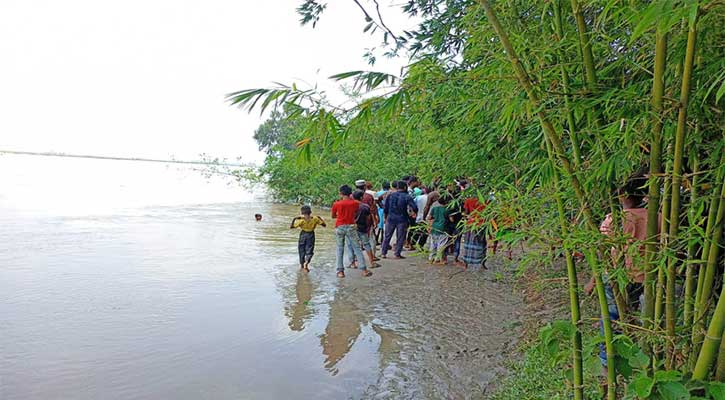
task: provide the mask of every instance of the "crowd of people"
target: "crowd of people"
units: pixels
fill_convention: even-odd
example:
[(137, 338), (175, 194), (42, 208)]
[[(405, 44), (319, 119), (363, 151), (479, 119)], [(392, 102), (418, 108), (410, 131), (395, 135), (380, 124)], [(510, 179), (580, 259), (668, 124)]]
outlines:
[[(403, 251), (419, 251), (427, 253), (429, 262), (438, 265), (446, 265), (452, 256), (454, 264), (468, 270), (485, 269), (487, 244), (483, 218), (481, 213), (489, 200), (481, 201), (478, 191), (465, 179), (459, 179), (442, 188), (438, 182), (425, 187), (416, 176), (406, 176), (399, 180), (383, 183), (379, 191), (374, 191), (372, 182), (364, 180), (356, 181), (354, 187), (343, 185), (339, 188), (339, 198), (331, 207), (331, 217), (335, 219), (336, 255), (337, 277), (345, 278), (345, 267), (359, 269), (364, 277), (372, 276), (370, 269), (379, 267), (376, 251), (379, 244), (381, 258), (404, 259)], [(300, 215), (291, 222), (290, 229), (300, 228), (299, 251), (300, 268), (307, 272), (314, 250), (314, 231), (317, 226), (327, 226), (323, 218), (312, 214), (310, 206), (302, 206)]]

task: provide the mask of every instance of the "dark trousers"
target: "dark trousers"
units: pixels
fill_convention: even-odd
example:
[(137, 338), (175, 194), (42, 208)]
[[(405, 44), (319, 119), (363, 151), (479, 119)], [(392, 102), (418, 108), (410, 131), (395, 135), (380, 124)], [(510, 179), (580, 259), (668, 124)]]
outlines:
[(300, 231), (298, 246), (300, 265), (310, 262), (311, 259), (314, 253), (315, 237), (315, 232), (310, 232)]
[(383, 244), (382, 245), (381, 251), (383, 255), (387, 255), (387, 253), (390, 248), (390, 242), (392, 238), (394, 230), (396, 233), (396, 242), (394, 252), (394, 256), (400, 256), (402, 251), (403, 245), (406, 238), (408, 225), (407, 222), (402, 222), (394, 224), (389, 222), (385, 224)]

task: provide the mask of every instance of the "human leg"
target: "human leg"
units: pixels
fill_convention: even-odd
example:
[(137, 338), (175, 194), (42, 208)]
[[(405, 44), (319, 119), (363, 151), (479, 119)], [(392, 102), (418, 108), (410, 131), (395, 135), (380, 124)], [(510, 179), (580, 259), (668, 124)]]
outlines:
[(336, 249), (336, 269), (340, 274), (340, 272), (344, 273), (344, 267), (343, 260), (344, 256), (345, 240), (345, 233), (341, 226), (335, 229)]
[(310, 231), (306, 240), (305, 253), (305, 269), (308, 269), (312, 258), (314, 254), (315, 238), (315, 233)]
[(366, 270), (367, 268), (366, 262), (362, 252), (362, 248), (363, 244), (359, 234), (356, 229), (356, 225), (348, 225), (345, 231), (346, 240), (350, 240), (352, 243), (353, 253), (358, 261), (359, 268), (362, 270)]
[(307, 239), (305, 233), (306, 232), (301, 231), (299, 236), (298, 243), (298, 247), (299, 263), (301, 268), (304, 268), (305, 262), (306, 241)]
[(393, 233), (395, 229), (395, 225), (389, 222), (385, 223), (383, 243), (382, 242), (381, 252), (384, 258), (386, 256), (388, 251), (390, 248), (390, 242), (392, 238)]
[(402, 250), (404, 245), (408, 229), (407, 222), (402, 222), (395, 225), (396, 235), (396, 244), (394, 253), (395, 257), (401, 257)]

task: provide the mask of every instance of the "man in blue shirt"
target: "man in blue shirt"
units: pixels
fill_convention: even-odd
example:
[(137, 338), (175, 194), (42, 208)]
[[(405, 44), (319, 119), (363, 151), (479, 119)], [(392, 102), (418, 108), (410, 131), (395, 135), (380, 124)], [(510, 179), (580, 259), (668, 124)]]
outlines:
[(394, 259), (401, 259), (405, 258), (401, 254), (406, 237), (408, 228), (409, 214), (409, 209), (416, 213), (418, 212), (418, 208), (412, 198), (407, 192), (407, 183), (400, 181), (395, 184), (397, 191), (388, 195), (384, 203), (384, 211), (385, 221), (384, 238), (381, 251), (384, 258), (387, 258), (387, 253), (390, 248), (390, 243), (394, 230), (396, 233), (396, 240), (394, 254)]

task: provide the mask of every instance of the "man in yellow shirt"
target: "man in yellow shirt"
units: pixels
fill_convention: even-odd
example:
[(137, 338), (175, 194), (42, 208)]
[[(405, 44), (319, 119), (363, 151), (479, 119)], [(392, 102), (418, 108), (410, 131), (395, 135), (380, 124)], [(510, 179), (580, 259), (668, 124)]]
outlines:
[(318, 225), (326, 227), (325, 221), (320, 216), (312, 216), (310, 206), (305, 205), (301, 207), (301, 215), (294, 218), (290, 226), (290, 229), (301, 228), (298, 244), (299, 258), (301, 267), (305, 272), (309, 272), (309, 264), (314, 253), (315, 237), (315, 229)]

